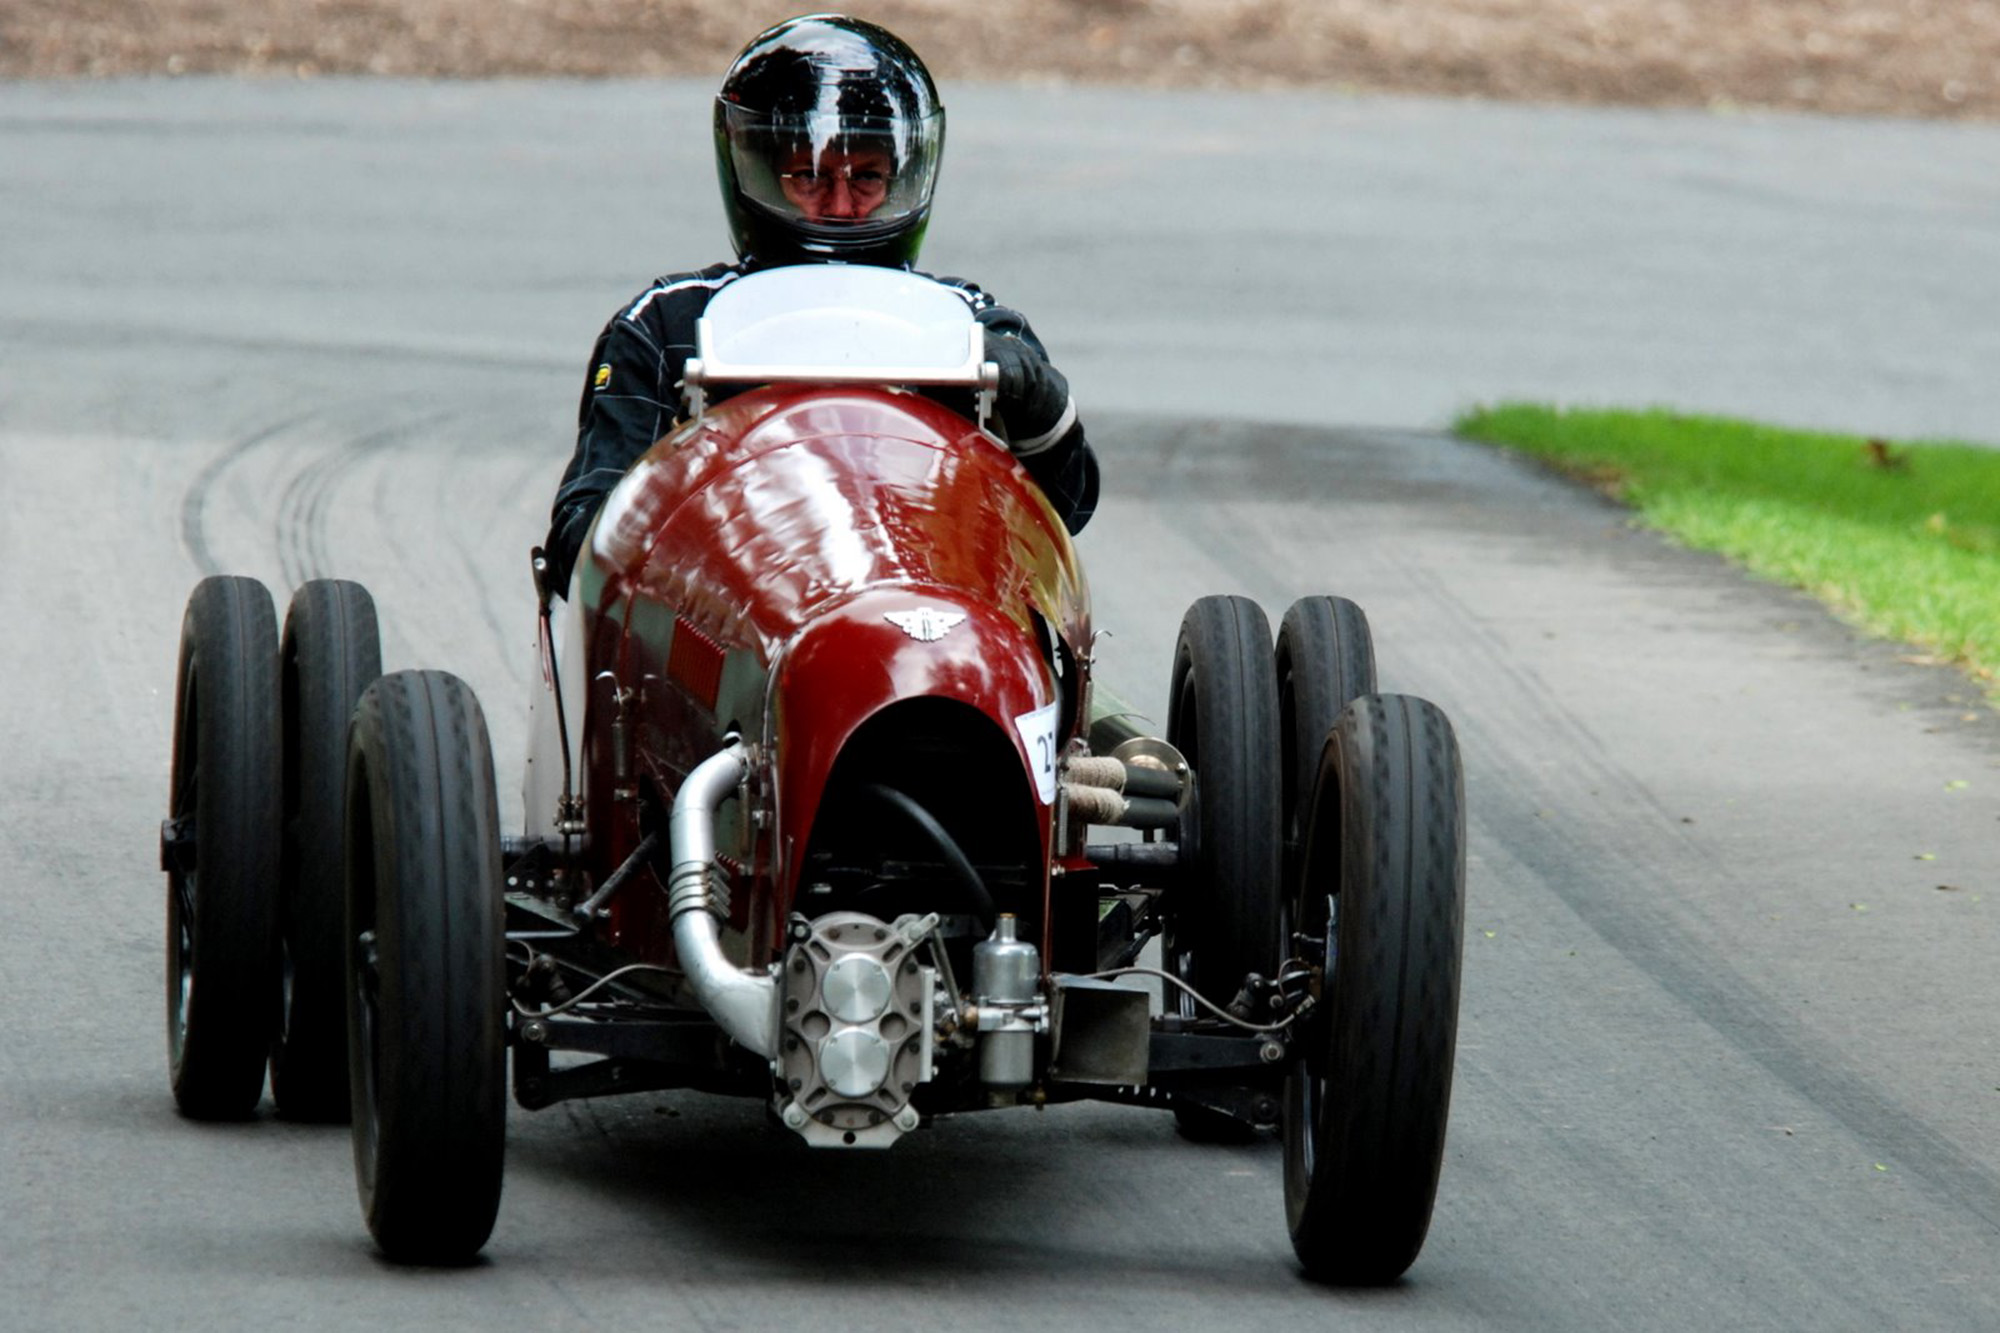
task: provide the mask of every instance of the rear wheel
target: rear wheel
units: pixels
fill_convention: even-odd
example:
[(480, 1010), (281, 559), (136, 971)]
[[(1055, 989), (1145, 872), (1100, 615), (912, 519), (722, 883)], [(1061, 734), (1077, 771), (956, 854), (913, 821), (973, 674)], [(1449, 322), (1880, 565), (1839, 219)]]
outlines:
[(360, 696), (349, 737), (346, 834), (348, 1003), (354, 1150), (360, 1199), (371, 1233), (386, 1256), (401, 1263), (469, 1262), (491, 1234), (501, 1190), (505, 1118), (504, 1075), (503, 906), (498, 822), (490, 749), (483, 716), (469, 687), (440, 672), (400, 672), (379, 679)]
[(280, 881), (283, 1000), (271, 1061), (272, 1092), (280, 1113), (295, 1119), (337, 1121), (349, 1116), (344, 946), (344, 819), (348, 726), (361, 691), (381, 673), (379, 630), (372, 598), (358, 583), (331, 579), (307, 582), (294, 594), (285, 623), (280, 650), (283, 729), (283, 838)]
[(1375, 694), (1350, 703), (1326, 738), (1314, 784), (1293, 909), (1303, 946), (1323, 968), (1321, 1003), (1286, 1083), (1283, 1120), (1285, 1197), (1290, 1236), (1306, 1273), (1319, 1280), (1356, 1285), (1392, 1282), (1414, 1262), (1427, 1232), (1439, 1175), (1449, 1105), (1460, 982), (1464, 860), (1463, 785), (1455, 737), (1443, 713), (1423, 700)]
[(171, 1084), (179, 1107), (192, 1118), (236, 1118), (252, 1114), (261, 1096), (278, 994), (276, 879), (279, 859), (277, 634), (270, 594), (254, 579), (219, 575), (198, 583), (186, 607), (180, 644), (169, 812), (162, 834), (162, 861), (168, 877), (166, 944), (167, 1020)]
[(1297, 871), (1309, 801), (1325, 738), (1348, 701), (1376, 692), (1376, 673), (1371, 631), (1363, 610), (1351, 600), (1333, 596), (1310, 596), (1295, 601), (1282, 618), (1277, 637), (1276, 664), (1281, 746), (1281, 809), (1284, 822), (1284, 884), (1290, 884)]
[[(1219, 1006), (1229, 1006), (1251, 971), (1270, 976), (1281, 956), (1274, 951), (1280, 930), (1280, 782), (1277, 699), (1269, 623), (1256, 602), (1233, 595), (1197, 599), (1182, 621), (1170, 683), (1167, 739), (1187, 760), (1195, 776), (1188, 823), (1181, 834), (1193, 847), (1182, 882), (1175, 888), (1162, 941), (1163, 967)], [(1175, 1109), (1179, 1127), (1190, 1139), (1233, 1142), (1248, 1135), (1252, 1122), (1186, 1100)], [(1202, 1015), (1187, 994), (1168, 986), (1163, 995), (1166, 1010), (1191, 1018)]]
[(1259, 605), (1243, 597), (1212, 596), (1196, 600), (1182, 621), (1171, 677), (1167, 739), (1187, 759), (1196, 779), (1194, 854), (1167, 943), (1169, 967), (1217, 1005), (1229, 1005), (1249, 972), (1271, 973), (1280, 901), (1280, 779), (1277, 694), (1269, 623)]
[(1371, 630), (1362, 609), (1350, 600), (1332, 596), (1308, 596), (1293, 603), (1280, 623), (1276, 652), (1280, 718), (1283, 839), (1282, 907), (1276, 945), (1278, 956), (1289, 961), (1300, 957), (1294, 900), (1315, 782), (1325, 740), (1345, 706), (1352, 700), (1376, 692), (1376, 674)]

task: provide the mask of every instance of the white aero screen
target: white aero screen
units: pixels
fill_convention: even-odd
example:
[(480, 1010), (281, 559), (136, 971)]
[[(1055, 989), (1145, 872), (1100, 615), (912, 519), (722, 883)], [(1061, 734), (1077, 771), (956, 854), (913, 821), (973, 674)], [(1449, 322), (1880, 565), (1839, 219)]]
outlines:
[(790, 379), (980, 385), (983, 354), (981, 331), (966, 301), (951, 288), (908, 272), (874, 267), (820, 264), (765, 270), (730, 283), (712, 298), (698, 327), (699, 378), (705, 382), (766, 382)]

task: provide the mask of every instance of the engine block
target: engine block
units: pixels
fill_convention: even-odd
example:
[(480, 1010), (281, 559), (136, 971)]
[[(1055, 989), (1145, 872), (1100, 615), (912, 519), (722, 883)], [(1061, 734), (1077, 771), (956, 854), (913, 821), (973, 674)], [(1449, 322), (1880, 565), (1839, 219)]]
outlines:
[(782, 1032), (777, 1062), (781, 1089), (775, 1100), (780, 1118), (813, 1145), (831, 1147), (886, 1147), (919, 1123), (910, 1099), (917, 1085), (932, 1078), (937, 971), (920, 960), (919, 950), (938, 918), (905, 916), (890, 924), (863, 913), (842, 911), (811, 920), (796, 919), (782, 966), (779, 998)]

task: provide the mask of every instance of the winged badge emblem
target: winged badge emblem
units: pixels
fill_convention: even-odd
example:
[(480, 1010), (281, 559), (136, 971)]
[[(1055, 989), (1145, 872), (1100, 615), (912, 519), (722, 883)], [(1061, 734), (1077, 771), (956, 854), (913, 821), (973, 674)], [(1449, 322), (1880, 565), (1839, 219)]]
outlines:
[(935, 642), (966, 619), (965, 613), (940, 611), (927, 607), (920, 607), (915, 610), (885, 613), (885, 618), (912, 638), (924, 643)]

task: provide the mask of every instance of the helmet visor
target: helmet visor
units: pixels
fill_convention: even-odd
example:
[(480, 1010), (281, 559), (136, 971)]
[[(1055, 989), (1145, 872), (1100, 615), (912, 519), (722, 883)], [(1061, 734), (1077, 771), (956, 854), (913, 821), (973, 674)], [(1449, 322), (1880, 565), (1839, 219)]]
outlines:
[(942, 109), (919, 115), (857, 115), (830, 109), (791, 114), (758, 112), (725, 102), (721, 104), (721, 120), (740, 194), (747, 202), (806, 233), (832, 238), (861, 237), (894, 231), (927, 208), (936, 179), (943, 132)]

